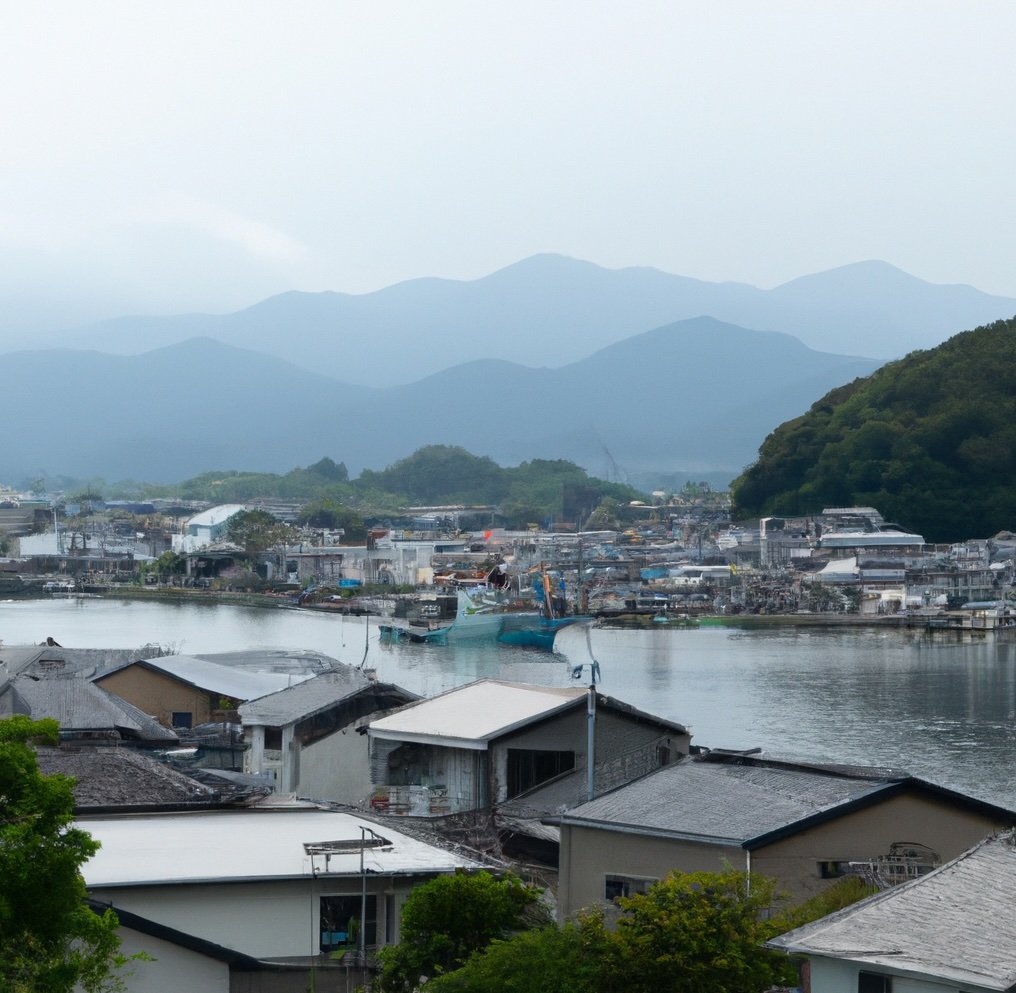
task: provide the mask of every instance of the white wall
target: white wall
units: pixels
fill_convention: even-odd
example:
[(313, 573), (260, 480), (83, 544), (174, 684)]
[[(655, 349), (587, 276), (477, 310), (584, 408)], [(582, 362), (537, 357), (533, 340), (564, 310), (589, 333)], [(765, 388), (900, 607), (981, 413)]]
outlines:
[(121, 940), (121, 953), (128, 957), (140, 951), (151, 957), (152, 961), (139, 961), (127, 964), (116, 974), (125, 980), (127, 993), (169, 993), (173, 991), (200, 991), (204, 993), (229, 993), (230, 985), (229, 968), (227, 964), (179, 947), (166, 941), (122, 927), (119, 932)]
[[(159, 923), (254, 957), (300, 956), (315, 955), (319, 952), (319, 899), (323, 894), (360, 894), (360, 878), (331, 878), (323, 875), (316, 878), (295, 881), (169, 886), (142, 886), (118, 889), (94, 888), (91, 893), (95, 898)], [(368, 878), (368, 893), (377, 893), (380, 917), (384, 904), (384, 892), (392, 886), (391, 878)], [(400, 891), (412, 886), (410, 881), (399, 879), (395, 884)], [(201, 985), (183, 986), (179, 990), (205, 990)], [(384, 934), (383, 922), (379, 919), (379, 934)]]
[(361, 718), (346, 727), (327, 736), (302, 749), (300, 753), (298, 794), (303, 797), (321, 800), (328, 800), (355, 805), (369, 798), (372, 790), (368, 736), (357, 733), (355, 728), (363, 722)]
[[(811, 993), (857, 993), (858, 983), (858, 975), (860, 971), (882, 972), (892, 976), (892, 985), (893, 993), (956, 993), (958, 988), (956, 983), (944, 983), (893, 974), (889, 969), (878, 969), (840, 960), (811, 957)], [(966, 993), (987, 993), (986, 988), (964, 984), (963, 989)]]

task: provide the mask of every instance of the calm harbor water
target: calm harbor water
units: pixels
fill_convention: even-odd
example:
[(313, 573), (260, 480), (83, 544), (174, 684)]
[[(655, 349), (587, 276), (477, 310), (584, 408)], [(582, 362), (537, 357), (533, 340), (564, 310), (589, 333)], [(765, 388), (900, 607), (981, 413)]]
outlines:
[(629, 630), (568, 628), (558, 636), (555, 654), (500, 645), (388, 643), (379, 639), (376, 622), (306, 611), (95, 599), (0, 602), (0, 640), (9, 645), (41, 642), (49, 635), (64, 646), (134, 648), (153, 643), (184, 653), (228, 651), (257, 647), (314, 649), (350, 664), (365, 662), (382, 678), (428, 696), (478, 678), (492, 677), (557, 686), (574, 685), (572, 667), (595, 657), (602, 669), (601, 692), (691, 727), (695, 743), (713, 747), (758, 748), (788, 756), (891, 766), (1016, 808), (1016, 642), (1003, 636), (963, 642), (951, 635), (865, 628), (789, 628), (748, 630), (725, 628)]

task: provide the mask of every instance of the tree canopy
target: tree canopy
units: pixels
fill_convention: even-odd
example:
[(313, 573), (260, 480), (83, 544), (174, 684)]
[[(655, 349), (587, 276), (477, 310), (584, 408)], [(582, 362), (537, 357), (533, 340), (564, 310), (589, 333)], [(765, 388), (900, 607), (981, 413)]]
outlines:
[(585, 912), (575, 922), (528, 931), (506, 938), (495, 939), (478, 950), (457, 969), (432, 977), (425, 988), (433, 993), (488, 993), (491, 989), (511, 993), (702, 993), (757, 993), (773, 985), (794, 982), (795, 969), (785, 956), (765, 948), (765, 941), (786, 929), (787, 921), (797, 922), (838, 903), (840, 896), (821, 904), (807, 905), (791, 917), (769, 917), (774, 901), (774, 880), (731, 870), (720, 873), (672, 873), (644, 893), (618, 900), (620, 914), (613, 929), (608, 928), (600, 911)]
[(381, 963), (380, 988), (385, 993), (408, 993), (418, 987), (421, 977), (434, 977), (460, 968), (473, 953), (488, 946), (494, 939), (501, 938), (530, 924), (540, 891), (510, 874), (500, 877), (483, 871), (473, 874), (460, 873), (438, 877), (414, 889), (402, 911), (400, 945), (384, 948), (379, 955)]
[(800, 417), (783, 424), (765, 439), (756, 462), (732, 484), (733, 512), (741, 516), (800, 515), (819, 512), (823, 506), (868, 505), (877, 507), (885, 517), (922, 533), (929, 542), (943, 542), (993, 534), (1011, 527), (1016, 514), (1016, 322), (1014, 318), (959, 334), (934, 349), (915, 352), (878, 370), (872, 375), (831, 391)]
[(271, 548), (294, 542), (299, 537), (296, 529), (282, 523), (266, 511), (256, 509), (247, 511), (241, 511), (229, 519), (226, 530), (228, 539), (243, 548), (245, 555), (252, 557), (259, 555)]
[(39, 770), (33, 743), (57, 743), (59, 726), (51, 719), (35, 721), (21, 715), (0, 720), (0, 989), (14, 993), (68, 993), (77, 985), (88, 993), (118, 987), (114, 969), (122, 962), (119, 956), (118, 921), (112, 910), (98, 916), (84, 902), (87, 893), (80, 868), (98, 849), (98, 844), (87, 832), (71, 827), (74, 803), (71, 780), (63, 776), (45, 776)]
[(308, 503), (297, 516), (300, 524), (316, 528), (343, 529), (347, 540), (361, 540), (367, 534), (362, 516), (354, 510), (331, 498), (325, 498)]
[[(283, 475), (232, 471), (207, 472), (174, 486), (145, 487), (151, 496), (239, 503), (261, 497), (309, 501), (318, 527), (344, 527), (351, 536), (355, 531), (355, 517), (392, 514), (409, 505), (494, 505), (497, 522), (508, 527), (525, 527), (528, 523), (565, 520), (583, 523), (605, 497), (623, 504), (646, 495), (627, 485), (595, 479), (578, 466), (565, 460), (533, 460), (508, 469), (456, 446), (434, 445), (423, 448), (383, 470), (364, 470), (356, 480), (349, 480), (345, 465), (326, 458), (309, 467), (295, 469)], [(325, 524), (330, 519), (348, 523)]]

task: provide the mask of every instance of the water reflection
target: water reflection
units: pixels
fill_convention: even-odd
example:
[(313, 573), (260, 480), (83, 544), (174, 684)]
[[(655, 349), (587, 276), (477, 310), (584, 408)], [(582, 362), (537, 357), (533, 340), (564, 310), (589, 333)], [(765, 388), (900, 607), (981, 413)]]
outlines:
[(949, 635), (867, 629), (654, 629), (641, 631), (564, 629), (557, 639), (555, 656), (523, 648), (457, 642), (444, 645), (389, 643), (379, 640), (376, 626), (357, 619), (297, 611), (107, 600), (0, 602), (0, 637), (8, 644), (43, 641), (49, 635), (64, 645), (80, 647), (136, 647), (155, 642), (183, 652), (224, 651), (248, 647), (308, 648), (356, 665), (365, 660), (382, 678), (428, 696), (478, 678), (493, 677), (557, 686), (572, 685), (571, 667), (595, 655), (602, 670), (601, 691), (643, 709), (691, 726), (697, 743), (715, 747), (760, 747), (783, 754), (894, 766), (1016, 807), (1013, 728), (1016, 717), (1016, 642), (991, 638), (962, 642)]

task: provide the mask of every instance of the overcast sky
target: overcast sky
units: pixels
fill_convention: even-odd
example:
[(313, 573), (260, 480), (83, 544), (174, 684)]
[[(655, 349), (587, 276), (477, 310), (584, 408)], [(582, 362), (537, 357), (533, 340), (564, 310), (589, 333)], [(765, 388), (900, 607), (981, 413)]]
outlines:
[(612, 267), (645, 265), (700, 278), (768, 285), (861, 259), (881, 258), (932, 282), (964, 282), (1015, 297), (1016, 4), (918, 0), (764, 2), (539, 0), (386, 3), (147, 0), (8, 3), (0, 6), (0, 300), (6, 300), (7, 325), (118, 313), (234, 309), (285, 289), (364, 292), (419, 275), (472, 279), (538, 252), (558, 252)]

